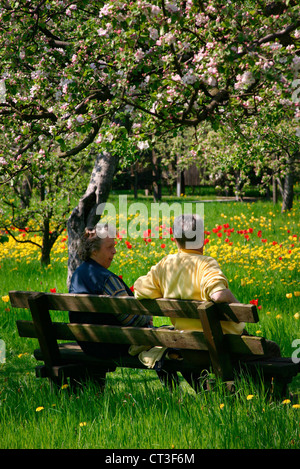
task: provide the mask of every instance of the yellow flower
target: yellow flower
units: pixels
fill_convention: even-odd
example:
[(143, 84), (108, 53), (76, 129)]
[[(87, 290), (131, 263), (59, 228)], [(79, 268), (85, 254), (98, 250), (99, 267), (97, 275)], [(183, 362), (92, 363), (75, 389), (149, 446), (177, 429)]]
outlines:
[(63, 384), (65, 385), (62, 385), (61, 389), (64, 389), (68, 388), (69, 385), (67, 384)]
[(295, 408), (299, 409), (300, 408), (300, 404), (295, 404), (291, 406), (293, 407), (291, 408)]
[(292, 293), (287, 293), (286, 296), (286, 298), (290, 299), (291, 297), (292, 299)]
[(36, 412), (39, 412), (43, 410), (45, 408), (42, 406), (40, 406), (36, 408)]
[(299, 319), (300, 315), (298, 312), (294, 314), (295, 319)]
[(300, 291), (296, 291), (295, 293), (294, 291), (294, 296), (299, 297), (300, 295)]
[(2, 301), (5, 302), (9, 302), (9, 296), (7, 295), (3, 296), (2, 297)]
[(253, 399), (254, 395), (249, 394), (246, 399), (249, 400)]
[(223, 403), (220, 404), (220, 409), (223, 409), (225, 404)]
[(81, 427), (85, 426), (88, 424), (85, 422), (80, 422), (79, 425)]
[(287, 399), (283, 400), (282, 404), (286, 404), (284, 405), (291, 403), (291, 400), (290, 399)]

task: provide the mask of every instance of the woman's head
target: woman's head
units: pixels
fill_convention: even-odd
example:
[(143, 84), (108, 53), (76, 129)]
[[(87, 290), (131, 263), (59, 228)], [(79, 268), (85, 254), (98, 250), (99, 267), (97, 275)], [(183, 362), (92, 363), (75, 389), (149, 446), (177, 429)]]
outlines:
[(79, 245), (78, 254), (81, 259), (85, 261), (91, 258), (93, 259), (101, 265), (107, 269), (110, 265), (116, 252), (115, 247), (115, 230), (107, 224), (97, 224), (95, 228), (86, 228), (81, 238), (80, 247)]

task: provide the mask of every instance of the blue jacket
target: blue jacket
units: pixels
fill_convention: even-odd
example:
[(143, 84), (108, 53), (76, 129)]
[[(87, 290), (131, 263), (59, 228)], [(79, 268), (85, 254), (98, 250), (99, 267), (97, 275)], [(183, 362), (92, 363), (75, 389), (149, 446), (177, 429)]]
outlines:
[[(124, 288), (129, 296), (133, 296), (132, 292), (122, 279), (92, 259), (83, 262), (75, 271), (72, 276), (69, 289), (69, 293), (90, 294), (100, 295), (104, 294), (104, 286), (106, 281), (111, 277), (117, 277), (119, 281), (123, 284)], [(76, 323), (98, 324), (119, 325), (121, 324), (113, 314), (102, 314), (83, 312), (70, 312), (70, 321)]]

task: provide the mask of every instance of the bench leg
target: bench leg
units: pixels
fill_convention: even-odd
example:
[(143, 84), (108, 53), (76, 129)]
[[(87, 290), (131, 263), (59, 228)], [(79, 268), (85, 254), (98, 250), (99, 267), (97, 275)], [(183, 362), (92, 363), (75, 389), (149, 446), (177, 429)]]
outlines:
[(105, 389), (106, 376), (107, 370), (83, 368), (74, 366), (64, 366), (60, 367), (55, 367), (54, 373), (49, 373), (46, 367), (39, 367), (39, 370), (37, 372), (37, 376), (42, 377), (48, 377), (50, 385), (51, 391), (57, 391), (62, 389), (66, 385), (70, 391), (75, 393), (81, 389), (82, 389), (86, 382), (91, 381), (95, 383), (99, 386), (101, 392)]
[(207, 376), (206, 376), (202, 373), (191, 372), (187, 372), (181, 371), (181, 373), (183, 377), (187, 382), (196, 392), (197, 393), (201, 392), (203, 390), (212, 390), (214, 384), (212, 380), (209, 380)]

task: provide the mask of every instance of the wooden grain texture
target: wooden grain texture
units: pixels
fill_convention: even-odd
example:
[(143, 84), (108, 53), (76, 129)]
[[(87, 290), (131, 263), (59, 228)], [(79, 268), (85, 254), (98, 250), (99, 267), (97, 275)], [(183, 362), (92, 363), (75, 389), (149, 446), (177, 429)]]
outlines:
[[(107, 296), (80, 294), (69, 294), (45, 293), (48, 303), (49, 310), (70, 311), (100, 313), (123, 313), (171, 317), (169, 318), (182, 317), (195, 319), (200, 317), (200, 310), (214, 309), (216, 316), (219, 320), (230, 320), (236, 322), (257, 322), (258, 318), (256, 306), (249, 304), (216, 304), (212, 302), (204, 302), (193, 300), (185, 300), (164, 298), (156, 299), (149, 299), (137, 300), (133, 297), (120, 297), (114, 298)], [(12, 307), (19, 308), (29, 308), (28, 299), (34, 292), (10, 291), (9, 294)]]
[[(77, 324), (59, 323), (53, 322), (53, 331), (57, 340), (78, 340), (83, 341), (88, 340), (107, 343), (132, 343), (138, 345), (161, 345), (176, 348), (199, 350), (208, 350), (207, 344), (203, 333), (196, 331), (177, 331), (158, 329), (154, 330), (145, 328), (141, 329), (120, 327), (116, 326), (100, 326), (85, 324)], [(265, 339), (261, 337), (227, 335), (223, 338), (231, 354), (256, 355), (263, 355)], [(37, 338), (37, 333), (32, 321), (22, 320), (17, 320), (17, 326), (20, 337), (24, 337)]]

